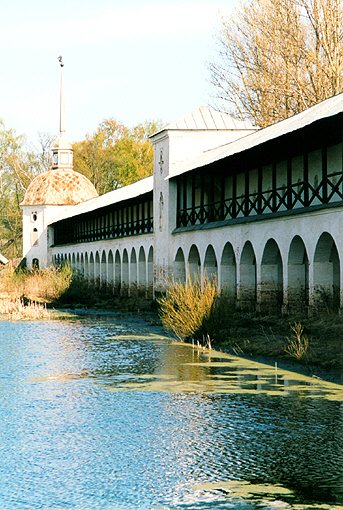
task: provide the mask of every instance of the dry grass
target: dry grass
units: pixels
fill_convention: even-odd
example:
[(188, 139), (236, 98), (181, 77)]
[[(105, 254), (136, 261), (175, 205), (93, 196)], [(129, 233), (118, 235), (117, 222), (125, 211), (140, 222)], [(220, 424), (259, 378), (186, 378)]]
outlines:
[(10, 320), (48, 320), (52, 318), (52, 313), (46, 307), (46, 303), (50, 303), (57, 300), (67, 291), (71, 284), (73, 278), (73, 274), (70, 267), (68, 265), (58, 268), (51, 267), (40, 271), (35, 270), (31, 271), (17, 270), (12, 266), (7, 267), (0, 272), (0, 314), (4, 315)]
[(165, 296), (161, 297), (158, 301), (160, 308), (160, 316), (164, 326), (173, 331), (176, 336), (183, 340), (193, 338), (201, 339), (208, 338), (208, 333), (206, 324), (210, 318), (215, 302), (218, 296), (217, 283), (205, 278), (202, 285), (198, 278), (192, 280), (189, 278), (186, 284), (178, 282), (171, 281), (168, 286)]
[(58, 268), (52, 267), (38, 271), (37, 270), (29, 271), (25, 271), (21, 270), (17, 271), (12, 267), (8, 267), (0, 272), (0, 295), (7, 297), (20, 298), (24, 296), (30, 300), (35, 301), (39, 301), (50, 302), (58, 300), (63, 293), (70, 287), (73, 277), (72, 269), (67, 265)]
[(13, 321), (24, 320), (49, 320), (52, 318), (52, 314), (48, 309), (47, 311), (46, 305), (33, 302), (24, 303), (24, 301), (18, 298), (13, 299), (0, 299), (0, 314), (5, 315), (8, 319)]

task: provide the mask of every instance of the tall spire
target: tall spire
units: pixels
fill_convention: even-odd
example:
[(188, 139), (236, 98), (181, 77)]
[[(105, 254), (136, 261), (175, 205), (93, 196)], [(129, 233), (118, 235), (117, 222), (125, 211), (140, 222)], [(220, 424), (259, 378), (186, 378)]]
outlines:
[(63, 64), (62, 56), (58, 56), (58, 60), (60, 64), (60, 136), (65, 133), (66, 130), (65, 125), (65, 112), (64, 93), (64, 89), (63, 72), (64, 62)]
[(72, 147), (66, 136), (65, 108), (64, 99), (64, 89), (63, 72), (64, 64), (61, 56), (59, 56), (58, 60), (60, 67), (60, 108), (59, 131), (60, 131), (59, 136), (56, 140), (53, 147), (53, 159), (52, 170), (61, 170), (59, 169), (69, 170), (73, 170), (73, 152)]

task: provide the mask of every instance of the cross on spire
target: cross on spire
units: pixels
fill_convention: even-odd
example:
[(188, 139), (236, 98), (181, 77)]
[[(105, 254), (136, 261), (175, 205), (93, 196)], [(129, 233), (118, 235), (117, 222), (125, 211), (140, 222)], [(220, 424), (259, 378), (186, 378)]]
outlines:
[(160, 153), (160, 157), (159, 161), (160, 171), (162, 175), (164, 161), (163, 158), (163, 151), (161, 148)]

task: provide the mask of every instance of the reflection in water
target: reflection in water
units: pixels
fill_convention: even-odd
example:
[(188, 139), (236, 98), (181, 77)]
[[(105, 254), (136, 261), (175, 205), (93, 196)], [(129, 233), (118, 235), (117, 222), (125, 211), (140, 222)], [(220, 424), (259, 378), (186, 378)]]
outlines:
[(82, 510), (113, 509), (228, 509), (287, 508), (292, 509), (321, 508), (338, 508), (342, 500), (342, 406), (339, 386), (217, 353), (207, 354), (159, 336), (138, 319), (114, 316), (85, 318), (48, 323), (0, 323), (1, 358), (0, 367), (0, 510), (33, 509), (71, 509)]

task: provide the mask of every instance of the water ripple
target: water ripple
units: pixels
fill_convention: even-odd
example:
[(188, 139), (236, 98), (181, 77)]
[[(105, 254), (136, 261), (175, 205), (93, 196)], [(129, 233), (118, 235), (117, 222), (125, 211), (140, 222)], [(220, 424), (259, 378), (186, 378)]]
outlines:
[[(323, 382), (295, 376), (234, 358), (227, 358), (220, 354), (206, 355), (158, 336), (139, 320), (116, 316), (86, 318), (50, 323), (0, 323), (1, 358), (0, 367), (0, 510), (44, 509), (103, 510), (231, 509), (284, 508), (337, 508), (342, 501), (342, 406), (338, 387)], [(262, 487), (259, 493), (247, 498), (231, 484), (247, 481), (251, 487)], [(274, 497), (267, 494), (277, 484), (291, 491)]]

